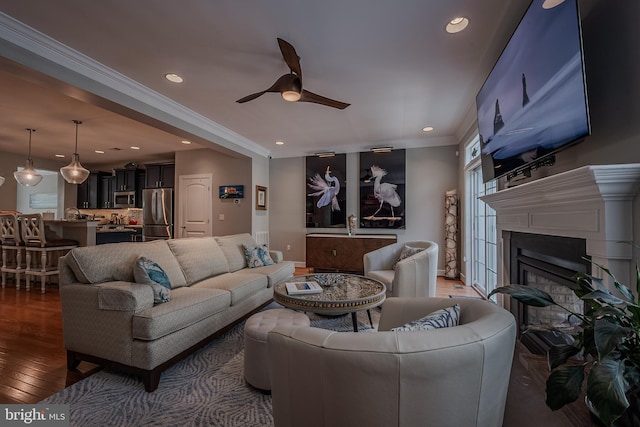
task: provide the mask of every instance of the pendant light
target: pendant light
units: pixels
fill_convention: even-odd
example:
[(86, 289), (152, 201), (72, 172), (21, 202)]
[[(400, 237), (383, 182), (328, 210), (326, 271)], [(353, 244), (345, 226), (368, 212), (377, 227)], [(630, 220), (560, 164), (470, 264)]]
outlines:
[(72, 120), (76, 125), (76, 129), (75, 150), (73, 154), (73, 158), (70, 164), (60, 169), (61, 174), (66, 181), (71, 184), (81, 184), (89, 177), (90, 171), (86, 169), (81, 165), (79, 160), (79, 156), (77, 152), (78, 138), (78, 125), (83, 123), (77, 120)]
[(20, 184), (28, 187), (32, 186), (36, 186), (42, 180), (43, 176), (36, 171), (33, 167), (33, 162), (31, 156), (31, 145), (32, 133), (35, 132), (35, 129), (28, 128), (25, 130), (29, 131), (29, 144), (28, 157), (26, 161), (26, 167), (19, 171), (14, 172), (14, 177)]

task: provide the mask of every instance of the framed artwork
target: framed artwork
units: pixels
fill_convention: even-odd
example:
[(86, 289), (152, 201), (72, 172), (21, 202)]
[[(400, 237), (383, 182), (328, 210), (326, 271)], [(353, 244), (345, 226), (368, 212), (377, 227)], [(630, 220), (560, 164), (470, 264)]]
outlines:
[(306, 156), (306, 183), (305, 187), (306, 203), (306, 228), (346, 228), (346, 202), (347, 198), (346, 177), (346, 154), (338, 154), (331, 157)]
[(256, 186), (256, 210), (267, 210), (267, 187), (260, 186)]
[(230, 185), (228, 186), (219, 186), (219, 199), (238, 198), (244, 198), (244, 185)]
[(360, 152), (360, 171), (360, 228), (368, 228), (404, 229), (406, 225), (405, 208), (405, 186), (406, 164), (405, 149), (384, 153)]

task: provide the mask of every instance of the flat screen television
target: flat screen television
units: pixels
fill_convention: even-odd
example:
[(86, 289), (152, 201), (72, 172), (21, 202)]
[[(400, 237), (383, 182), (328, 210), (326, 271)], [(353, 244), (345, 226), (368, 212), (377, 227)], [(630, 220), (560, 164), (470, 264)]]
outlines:
[(577, 0), (566, 0), (559, 3), (555, 0), (533, 0), (476, 97), (476, 101), (481, 150), (483, 178), (485, 182), (529, 167), (547, 156), (573, 143), (581, 141), (590, 131), (590, 125), (584, 68), (580, 20)]

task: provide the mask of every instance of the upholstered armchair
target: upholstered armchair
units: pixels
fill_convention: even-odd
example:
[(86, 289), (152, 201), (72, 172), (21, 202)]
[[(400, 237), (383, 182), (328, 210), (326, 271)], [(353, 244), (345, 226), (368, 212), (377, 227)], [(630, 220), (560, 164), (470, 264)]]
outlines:
[[(378, 332), (338, 332), (303, 326), (278, 326), (268, 334), (268, 354), (272, 386), (273, 415), (276, 427), (290, 427), (302, 425), (309, 427), (394, 426), (461, 426), (498, 427), (502, 425), (516, 336), (516, 325), (512, 314), (491, 302), (478, 299), (421, 298), (388, 298), (383, 305)], [(423, 331), (402, 332), (389, 330), (456, 303), (460, 304), (460, 326)]]
[[(392, 244), (365, 254), (363, 258), (365, 276), (378, 280), (384, 283), (387, 288), (387, 295), (395, 297), (408, 297), (413, 296), (434, 297), (436, 289), (438, 253), (438, 244), (430, 241), (413, 241), (409, 242)], [(406, 245), (411, 248), (423, 248), (423, 250), (396, 263)]]

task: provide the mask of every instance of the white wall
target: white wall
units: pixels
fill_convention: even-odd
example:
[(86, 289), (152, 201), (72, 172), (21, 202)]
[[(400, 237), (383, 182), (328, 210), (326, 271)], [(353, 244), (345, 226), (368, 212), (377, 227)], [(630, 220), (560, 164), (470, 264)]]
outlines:
[[(439, 261), (439, 269), (444, 269), (444, 206), (445, 192), (458, 186), (457, 146), (435, 147), (411, 149), (406, 149), (406, 230), (378, 229), (357, 229), (356, 233), (396, 234), (399, 242), (415, 240), (434, 240), (441, 246)], [(304, 266), (306, 243), (305, 238), (306, 232), (321, 232), (346, 233), (346, 229), (305, 229), (305, 206), (306, 192), (305, 157), (272, 159), (270, 165), (270, 195), (269, 224), (271, 248), (283, 251), (285, 258)], [(352, 214), (359, 216), (359, 200), (358, 153), (347, 153), (347, 215)], [(287, 251), (287, 244), (291, 249)]]

